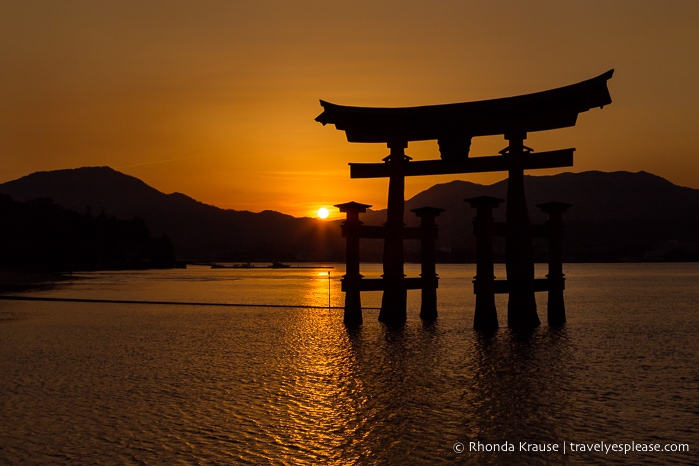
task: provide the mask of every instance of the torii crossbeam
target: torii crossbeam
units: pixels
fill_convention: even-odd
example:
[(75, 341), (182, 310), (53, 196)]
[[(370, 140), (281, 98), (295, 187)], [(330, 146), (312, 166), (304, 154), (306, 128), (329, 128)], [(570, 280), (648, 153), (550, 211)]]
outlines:
[[(406, 292), (403, 261), (404, 195), (405, 176), (413, 176), (501, 171), (508, 171), (506, 258), (507, 279), (509, 283), (508, 325), (519, 329), (539, 325), (534, 296), (534, 268), (529, 218), (524, 191), (523, 172), (527, 169), (573, 166), (573, 148), (537, 153), (524, 146), (527, 133), (575, 126), (579, 113), (612, 103), (607, 83), (615, 70), (610, 70), (600, 76), (568, 86), (531, 94), (482, 101), (404, 108), (379, 108), (344, 106), (321, 101), (324, 111), (315, 119), (324, 125), (332, 124), (345, 133), (349, 142), (386, 143), (391, 152), (381, 163), (367, 164), (350, 163), (351, 178), (389, 177), (386, 232), (384, 248), (384, 293), (379, 321), (398, 325), (406, 320)], [(469, 153), (472, 137), (502, 135), (510, 143), (499, 155), (471, 157)], [(414, 161), (403, 152), (410, 141), (438, 140), (441, 158), (436, 160)]]

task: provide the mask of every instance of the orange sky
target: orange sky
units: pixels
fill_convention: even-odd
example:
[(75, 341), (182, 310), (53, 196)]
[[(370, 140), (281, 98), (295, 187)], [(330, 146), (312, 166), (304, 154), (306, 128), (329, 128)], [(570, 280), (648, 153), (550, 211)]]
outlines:
[[(531, 135), (525, 144), (537, 150), (577, 147), (574, 170), (646, 170), (678, 184), (699, 189), (699, 90), (699, 2), (694, 0), (652, 1), (634, 0), (563, 2), (559, 0), (427, 1), (304, 1), (62, 0), (0, 2), (0, 183), (42, 170), (106, 165), (139, 178), (165, 193), (177, 191), (218, 207), (257, 211), (272, 209), (298, 216), (311, 215), (319, 207), (352, 200), (385, 208), (387, 180), (350, 180), (347, 162), (377, 162), (389, 153), (385, 145), (347, 144), (343, 133), (313, 121), (322, 110), (318, 99), (346, 105), (407, 106), (478, 100), (528, 93), (571, 84), (616, 68), (609, 86), (614, 104), (579, 115), (577, 127)], [(406, 182), (406, 198), (436, 183), (463, 179), (487, 184), (505, 177), (502, 173), (411, 178)], [(507, 144), (500, 138), (474, 139), (472, 155), (494, 155)], [(436, 141), (410, 144), (406, 152), (417, 159), (439, 158)]]

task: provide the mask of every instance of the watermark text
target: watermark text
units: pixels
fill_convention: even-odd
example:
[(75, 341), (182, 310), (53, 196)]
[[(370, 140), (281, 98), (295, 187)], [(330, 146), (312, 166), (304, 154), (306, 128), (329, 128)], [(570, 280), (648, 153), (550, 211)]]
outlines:
[(565, 454), (588, 453), (619, 454), (627, 454), (637, 452), (660, 452), (664, 453), (689, 452), (689, 444), (683, 443), (652, 443), (631, 441), (626, 443), (601, 441), (589, 443), (572, 441), (558, 442), (533, 442), (521, 441), (515, 442), (505, 441), (493, 443), (484, 442), (479, 441), (456, 442), (453, 446), (453, 451), (458, 454), (467, 453), (485, 453), (545, 452)]

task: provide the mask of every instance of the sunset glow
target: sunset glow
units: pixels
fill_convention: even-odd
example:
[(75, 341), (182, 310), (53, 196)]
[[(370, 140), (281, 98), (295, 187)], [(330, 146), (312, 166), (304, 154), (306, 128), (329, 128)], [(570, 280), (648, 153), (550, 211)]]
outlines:
[(329, 210), (327, 208), (323, 207), (319, 209), (318, 208), (317, 214), (319, 218), (324, 219), (328, 218), (329, 214)]
[[(236, 2), (213, 0), (204, 8), (193, 3), (147, 2), (94, 3), (86, 9), (82, 2), (4, 2), (0, 7), (0, 51), (6, 73), (0, 74), (0, 124), (2, 165), (0, 183), (35, 172), (85, 166), (107, 166), (140, 179), (164, 193), (180, 192), (202, 202), (229, 209), (259, 211), (271, 209), (297, 216), (309, 216), (320, 191), (328, 205), (352, 200), (385, 208), (387, 181), (349, 179), (348, 162), (380, 162), (389, 152), (383, 144), (351, 144), (333, 125), (323, 126), (313, 120), (322, 110), (319, 99), (354, 106), (411, 106), (482, 100), (541, 91), (582, 81), (614, 67), (616, 74), (609, 87), (615, 103), (594, 115), (581, 114), (575, 129), (529, 135), (526, 145), (538, 151), (576, 147), (574, 171), (650, 171), (680, 185), (698, 187), (699, 143), (693, 125), (699, 118), (699, 93), (692, 92), (699, 75), (693, 45), (699, 43), (699, 2), (672, 3), (630, 0), (589, 5), (538, 0), (533, 3), (510, 0), (496, 4), (465, 2), (434, 3), (413, 1), (361, 2), (350, 7), (340, 2)], [(485, 185), (506, 178), (505, 172), (469, 175), (420, 177), (406, 181), (407, 199), (432, 185), (460, 178)], [(472, 155), (495, 155), (508, 144), (500, 137), (474, 138)], [(417, 160), (439, 158), (437, 141), (411, 143), (405, 153)], [(548, 170), (535, 175), (554, 174), (565, 170)]]

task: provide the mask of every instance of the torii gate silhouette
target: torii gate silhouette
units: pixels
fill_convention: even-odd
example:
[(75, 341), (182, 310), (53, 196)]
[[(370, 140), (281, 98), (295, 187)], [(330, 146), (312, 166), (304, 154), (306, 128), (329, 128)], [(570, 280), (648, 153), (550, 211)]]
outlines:
[[(508, 171), (508, 187), (506, 203), (506, 270), (509, 294), (508, 309), (508, 326), (512, 328), (531, 328), (540, 324), (536, 309), (532, 239), (523, 181), (524, 170), (573, 166), (573, 148), (536, 153), (524, 145), (527, 133), (575, 126), (579, 113), (612, 103), (607, 84), (615, 70), (610, 70), (600, 76), (568, 86), (531, 94), (482, 101), (404, 108), (379, 108), (344, 106), (320, 101), (324, 111), (315, 119), (324, 125), (333, 123), (338, 130), (345, 131), (348, 142), (387, 144), (391, 153), (380, 163), (350, 163), (350, 178), (366, 178), (389, 177), (383, 265), (383, 295), (379, 321), (389, 324), (403, 324), (406, 320), (407, 287), (404, 272), (403, 242), (404, 236), (404, 188), (406, 176)], [(509, 145), (499, 155), (471, 157), (469, 153), (472, 137), (502, 135)], [(441, 160), (414, 161), (404, 153), (410, 141), (438, 140)]]

